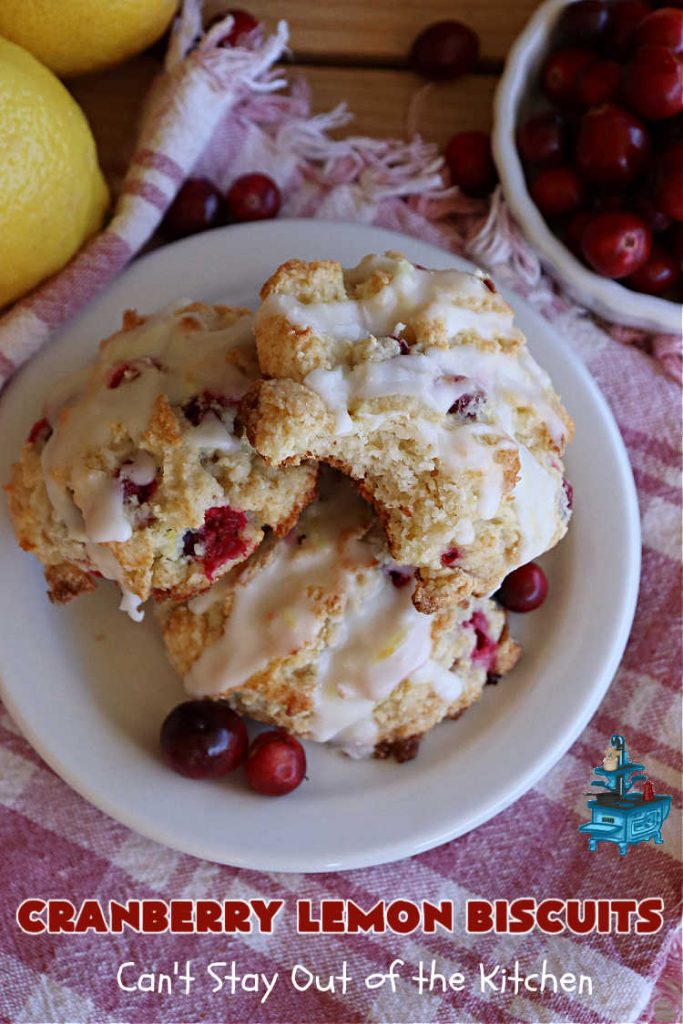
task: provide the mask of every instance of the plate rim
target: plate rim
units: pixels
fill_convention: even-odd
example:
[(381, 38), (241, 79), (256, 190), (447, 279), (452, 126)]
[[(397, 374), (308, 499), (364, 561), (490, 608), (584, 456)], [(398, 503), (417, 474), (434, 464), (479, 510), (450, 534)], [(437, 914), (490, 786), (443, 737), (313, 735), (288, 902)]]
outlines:
[[(641, 536), (638, 497), (627, 451), (609, 404), (580, 356), (568, 348), (568, 356), (583, 388), (597, 407), (610, 438), (627, 504), (628, 574), (614, 640), (590, 693), (565, 730), (545, 755), (521, 773), (518, 779), (489, 800), (463, 824), (432, 826), (417, 837), (409, 831), (401, 841), (391, 840), (386, 846), (379, 841), (354, 853), (345, 853), (341, 861), (320, 855), (305, 867), (290, 854), (276, 856), (248, 857), (216, 850), (207, 853), (206, 843), (188, 833), (181, 841), (158, 827), (150, 827), (141, 813), (110, 804), (106, 794), (61, 763), (57, 752), (48, 749), (5, 685), (0, 647), (0, 697), (25, 738), (46, 764), (78, 794), (111, 818), (143, 836), (179, 852), (212, 862), (260, 871), (312, 874), (333, 871), (345, 871), (398, 861), (444, 844), (477, 828), (502, 812), (536, 784), (562, 757), (591, 720), (611, 684), (624, 652), (637, 606), (641, 561)], [(111, 285), (121, 285), (129, 275), (136, 275), (149, 264), (164, 258), (171, 259), (181, 249), (202, 248), (204, 239), (231, 234), (267, 235), (272, 229), (294, 228), (294, 231), (343, 229), (367, 237), (393, 238), (396, 245), (412, 243), (428, 248), (446, 260), (473, 267), (470, 261), (433, 244), (396, 231), (350, 222), (322, 221), (304, 218), (283, 218), (282, 220), (223, 227), (166, 245), (135, 260)], [(547, 331), (557, 337), (555, 327), (519, 295), (502, 286), (501, 291), (517, 311), (516, 304), (543, 322)], [(80, 319), (80, 315), (59, 330), (58, 337), (73, 330)], [(108, 287), (82, 313), (88, 311), (105, 297)], [(2, 399), (0, 395), (0, 419), (2, 415)]]

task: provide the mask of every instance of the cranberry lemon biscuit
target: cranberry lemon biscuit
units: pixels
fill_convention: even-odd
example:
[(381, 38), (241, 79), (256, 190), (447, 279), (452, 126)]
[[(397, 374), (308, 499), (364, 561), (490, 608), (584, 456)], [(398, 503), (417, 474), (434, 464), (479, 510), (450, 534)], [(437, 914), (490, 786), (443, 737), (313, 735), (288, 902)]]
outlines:
[(127, 312), (121, 330), (103, 343), (97, 361), (55, 388), (42, 419), (32, 429), (8, 487), (10, 509), (19, 544), (43, 562), (52, 600), (64, 602), (94, 587), (93, 576), (100, 575), (118, 582), (124, 595), (122, 606), (139, 619), (138, 605), (150, 596), (183, 598), (201, 591), (234, 565), (246, 559), (262, 540), (265, 526), (287, 533), (315, 492), (316, 470), (308, 464), (280, 471), (266, 464), (248, 443), (236, 421), (237, 404), (258, 374), (250, 313), (243, 310), (196, 303), (178, 306), (148, 318)]
[(507, 635), (505, 612), (490, 600), (465, 599), (459, 606), (434, 615), (420, 614), (412, 604), (413, 574), (393, 562), (369, 507), (357, 496), (349, 483), (342, 478), (332, 483), (326, 479), (322, 499), (309, 507), (287, 538), (267, 540), (245, 564), (233, 570), (207, 592), (180, 606), (161, 610), (165, 645), (191, 696), (225, 698), (237, 710), (265, 722), (276, 724), (303, 738), (336, 744), (354, 756), (395, 754), (402, 760), (415, 754), (420, 737), (444, 717), (455, 717), (479, 697), (488, 675), (506, 673), (516, 662), (520, 649)]
[(355, 269), (345, 271), (336, 261), (284, 263), (264, 286), (255, 324), (260, 369), (271, 379), (255, 383), (245, 398), (241, 412), (251, 443), (274, 465), (295, 464), (313, 457), (340, 469), (354, 479), (375, 508), (385, 530), (393, 558), (418, 569), (414, 600), (427, 613), (450, 605), (465, 596), (490, 594), (510, 571), (552, 547), (566, 532), (570, 512), (560, 459), (574, 427), (548, 377), (530, 355), (510, 309), (487, 277), (452, 270), (432, 271), (417, 267), (398, 254), (366, 257)]

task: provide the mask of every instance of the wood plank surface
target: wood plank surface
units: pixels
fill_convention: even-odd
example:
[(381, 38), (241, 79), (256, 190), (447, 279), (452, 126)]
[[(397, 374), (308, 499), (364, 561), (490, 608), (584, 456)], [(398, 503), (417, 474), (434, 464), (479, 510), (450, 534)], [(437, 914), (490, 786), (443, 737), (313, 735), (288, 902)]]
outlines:
[(370, 64), (403, 63), (407, 59), (413, 40), (420, 31), (431, 23), (446, 19), (463, 21), (480, 35), (482, 58), (502, 60), (516, 36), (538, 4), (538, 0), (429, 0), (421, 3), (414, 0), (287, 0), (248, 0), (248, 9), (271, 25), (279, 19), (286, 19), (290, 25), (291, 45), (296, 56), (332, 64), (341, 59), (360, 61)]
[[(365, 134), (378, 137), (409, 137), (417, 131), (426, 139), (443, 145), (454, 131), (476, 128), (489, 129), (492, 113), (492, 98), (497, 82), (496, 76), (468, 75), (452, 83), (426, 86), (419, 77), (409, 72), (359, 68), (301, 67), (289, 65), (286, 69), (290, 78), (301, 74), (310, 84), (314, 112), (329, 110), (344, 99), (355, 117), (342, 134)], [(107, 72), (82, 77), (69, 83), (69, 87), (89, 119), (97, 142), (101, 165), (112, 189), (117, 192), (134, 148), (137, 122), (142, 100), (161, 63), (155, 53), (147, 53)]]

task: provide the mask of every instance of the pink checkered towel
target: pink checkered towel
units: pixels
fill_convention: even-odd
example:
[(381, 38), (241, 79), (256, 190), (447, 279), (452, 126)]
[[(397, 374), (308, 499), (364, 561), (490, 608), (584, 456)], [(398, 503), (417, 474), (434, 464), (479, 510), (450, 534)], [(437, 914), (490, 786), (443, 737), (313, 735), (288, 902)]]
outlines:
[[(523, 294), (551, 319), (594, 374), (610, 403), (629, 450), (640, 499), (644, 544), (641, 592), (633, 632), (616, 679), (594, 719), (566, 756), (521, 802), (461, 839), (395, 865), (317, 876), (265, 874), (204, 863), (144, 840), (87, 805), (42, 763), (0, 707), (0, 1020), (19, 1023), (125, 1021), (409, 1022), (677, 1022), (683, 1018), (680, 999), (680, 935), (677, 930), (680, 889), (680, 392), (673, 380), (681, 369), (680, 338), (649, 338), (620, 331), (621, 343), (568, 300), (548, 278), (511, 220), (499, 194), (488, 207), (445, 187), (438, 153), (418, 140), (406, 144), (360, 138), (330, 139), (329, 132), (349, 119), (344, 107), (313, 117), (301, 82), (283, 94), (285, 80), (271, 69), (286, 45), (286, 26), (252, 49), (218, 49), (227, 21), (202, 36), (199, 4), (187, 1), (170, 47), (167, 65), (150, 98), (139, 144), (110, 225), (63, 271), (0, 320), (0, 384), (115, 275), (150, 238), (178, 187), (190, 172), (208, 175), (222, 188), (245, 171), (262, 170), (276, 178), (285, 196), (283, 215), (346, 219), (395, 228), (473, 257)], [(298, 936), (293, 923), (294, 898), (352, 898), (366, 908), (382, 898), (443, 899), (537, 897), (664, 898), (665, 926), (654, 935), (468, 936), (458, 930), (454, 936)], [(554, 973), (590, 974), (596, 981), (592, 995), (431, 993), (418, 996), (414, 987), (355, 989), (346, 996), (278, 987), (264, 1005), (254, 994), (173, 996), (122, 992), (115, 983), (116, 968), (125, 961), (171, 969), (174, 961), (236, 960), (242, 970), (287, 974), (296, 961), (324, 976), (338, 971), (344, 959), (354, 978), (385, 969), (395, 957), (405, 961), (407, 971), (434, 958), (441, 974), (519, 962), (524, 971), (546, 959)], [(271, 936), (31, 936), (20, 933), (13, 918), (21, 899), (65, 895), (78, 905), (82, 899), (283, 897), (288, 900), (284, 920)], [(674, 794), (664, 846), (642, 845), (623, 859), (612, 848), (589, 857), (577, 827), (585, 815), (583, 791), (596, 757), (617, 725), (627, 732), (632, 753), (645, 763), (656, 790)]]

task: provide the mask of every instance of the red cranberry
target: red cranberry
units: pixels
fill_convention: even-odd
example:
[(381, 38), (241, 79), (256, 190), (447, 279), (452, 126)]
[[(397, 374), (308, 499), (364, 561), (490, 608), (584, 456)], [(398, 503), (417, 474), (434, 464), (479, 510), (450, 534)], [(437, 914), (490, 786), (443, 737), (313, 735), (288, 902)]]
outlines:
[(678, 268), (674, 259), (660, 244), (653, 243), (648, 260), (636, 271), (626, 279), (625, 283), (636, 291), (657, 296), (661, 296), (668, 292), (675, 282), (678, 276)]
[(662, 233), (671, 225), (671, 219), (655, 207), (652, 199), (649, 193), (650, 191), (649, 186), (647, 191), (644, 190), (635, 196), (632, 202), (631, 207), (632, 211), (642, 218), (653, 233)]
[(538, 166), (548, 166), (557, 164), (561, 162), (566, 151), (567, 137), (566, 125), (561, 116), (555, 113), (545, 113), (531, 118), (520, 127), (517, 134), (517, 145), (523, 161)]
[(472, 70), (477, 61), (479, 53), (479, 40), (477, 35), (467, 26), (457, 21), (441, 21), (428, 26), (414, 41), (411, 52), (411, 61), (416, 71), (427, 79), (438, 81), (454, 79)]
[(485, 394), (481, 390), (475, 389), (471, 392), (468, 392), (458, 397), (448, 409), (448, 413), (457, 419), (463, 421), (473, 421), (479, 418), (482, 407), (486, 400)]
[(628, 53), (638, 41), (636, 30), (640, 24), (650, 13), (650, 6), (641, 0), (620, 0), (611, 5), (609, 22), (606, 33), (606, 47), (611, 56), (621, 56)]
[(642, 168), (648, 155), (649, 141), (645, 126), (631, 113), (613, 104), (606, 104), (588, 111), (582, 118), (577, 142), (576, 157), (578, 169), (589, 181), (599, 183), (625, 183), (635, 178)]
[(562, 482), (563, 490), (566, 498), (567, 508), (570, 512), (573, 508), (573, 493), (574, 495), (573, 487), (569, 480), (565, 477)]
[(243, 761), (247, 748), (248, 740), (246, 728), (241, 718), (224, 702), (208, 700), (192, 700), (180, 704), (169, 713), (162, 725), (160, 739), (163, 759), (173, 770), (186, 777), (194, 779), (218, 778), (234, 770)]
[(183, 539), (183, 551), (186, 556), (198, 559), (202, 562), (207, 578), (212, 579), (219, 568), (226, 563), (246, 555), (247, 547), (242, 535), (248, 519), (243, 511), (226, 506), (220, 506), (209, 509), (206, 513), (203, 526), (199, 529), (186, 532)]
[(637, 40), (638, 46), (665, 46), (678, 56), (683, 55), (683, 11), (667, 6), (648, 14), (646, 18), (639, 24)]
[(476, 610), (469, 621), (465, 625), (474, 628), (476, 638), (475, 647), (472, 653), (473, 662), (481, 664), (486, 668), (487, 672), (495, 672), (498, 649), (498, 643), (490, 636), (488, 620), (482, 611)]
[(47, 418), (43, 418), (33, 424), (27, 439), (27, 443), (35, 445), (37, 444), (44, 445), (49, 439), (53, 432), (52, 428)]
[[(233, 16), (233, 25), (230, 31), (221, 41), (220, 46), (225, 47), (232, 47), (248, 45), (252, 40), (257, 41), (260, 35), (260, 22), (255, 16), (245, 10), (237, 9), (232, 9), (224, 12)], [(221, 14), (221, 18), (226, 16)]]
[(591, 211), (581, 210), (574, 215), (569, 222), (566, 229), (564, 239), (566, 245), (573, 254), (583, 260), (583, 249), (582, 247), (583, 235), (588, 224), (594, 215)]
[(563, 43), (595, 42), (605, 33), (609, 20), (609, 12), (607, 4), (598, 0), (577, 0), (564, 8), (556, 24), (554, 35)]
[(449, 568), (456, 564), (461, 557), (461, 553), (457, 547), (453, 547), (442, 553), (440, 561), (443, 566)]
[(245, 768), (248, 783), (252, 789), (262, 794), (273, 796), (285, 795), (298, 787), (306, 775), (306, 756), (302, 744), (294, 737), (282, 730), (262, 732), (250, 745)]
[(583, 248), (584, 256), (595, 270), (604, 276), (617, 279), (625, 277), (633, 273), (648, 260), (651, 243), (651, 233), (648, 227), (640, 218), (628, 212), (615, 211), (597, 214), (587, 226), (583, 236)]
[(536, 204), (545, 217), (552, 218), (568, 215), (578, 210), (582, 202), (583, 196), (583, 188), (582, 183), (576, 171), (567, 165), (542, 169), (534, 179), (530, 187), (530, 192)]
[(411, 583), (414, 578), (414, 570), (401, 568), (399, 569), (391, 569), (388, 573), (392, 583), (397, 589), (402, 589)]
[(180, 188), (164, 219), (164, 228), (171, 237), (180, 238), (209, 229), (219, 223), (223, 210), (223, 202), (221, 194), (210, 181), (204, 178), (190, 178)]
[(616, 98), (620, 90), (622, 74), (622, 68), (618, 62), (608, 59), (602, 59), (588, 66), (579, 78), (577, 89), (579, 102), (586, 107), (593, 107), (610, 101)]
[(475, 197), (482, 197), (491, 193), (498, 181), (498, 174), (492, 156), (490, 136), (486, 132), (469, 131), (458, 133), (451, 138), (446, 146), (445, 157), (454, 183), (466, 194)]
[(226, 196), (229, 210), (234, 219), (241, 222), (247, 222), (273, 218), (277, 216), (281, 205), (281, 195), (278, 186), (269, 176), (259, 173), (249, 173), (241, 176), (234, 181)]
[(661, 46), (644, 46), (637, 49), (633, 60), (626, 69), (624, 80), (624, 94), (631, 108), (643, 117), (653, 120), (658, 120), (671, 117), (683, 111), (683, 79), (682, 70), (679, 62), (670, 50)]
[(220, 418), (221, 414), (226, 407), (230, 405), (232, 400), (226, 396), (209, 391), (205, 391), (192, 398), (182, 406), (182, 410), (185, 417), (193, 426), (198, 426), (199, 424), (208, 413), (212, 412)]
[(578, 82), (580, 76), (590, 64), (595, 61), (595, 54), (589, 51), (574, 47), (565, 47), (550, 54), (544, 65), (541, 78), (543, 90), (549, 98), (559, 104), (563, 104), (576, 102), (578, 95)]
[(509, 611), (523, 613), (533, 611), (542, 605), (546, 598), (548, 590), (547, 579), (543, 570), (537, 563), (531, 562), (515, 570), (506, 577), (496, 596), (498, 601)]

